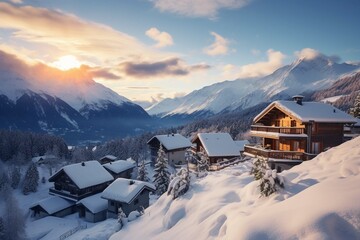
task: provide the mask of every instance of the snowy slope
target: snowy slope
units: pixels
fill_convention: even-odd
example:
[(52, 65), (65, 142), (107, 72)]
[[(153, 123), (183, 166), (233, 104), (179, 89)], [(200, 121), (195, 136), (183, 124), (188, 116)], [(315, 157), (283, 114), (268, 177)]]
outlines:
[(194, 91), (183, 97), (174, 99), (166, 99), (146, 109), (150, 115), (170, 116), (176, 114), (190, 114), (203, 111), (215, 114), (225, 110), (232, 110), (238, 108), (247, 108), (266, 101), (270, 101), (276, 98), (286, 99), (293, 95), (308, 91), (314, 91), (328, 87), (336, 81), (341, 76), (359, 69), (359, 66), (344, 63), (340, 64), (335, 62), (330, 58), (320, 54), (311, 58), (299, 58), (291, 64), (283, 67), (268, 76), (256, 79), (241, 79), (233, 81), (227, 81), (211, 85), (198, 90)]
[(261, 198), (257, 187), (259, 183), (248, 175), (249, 163), (214, 172), (201, 179), (192, 179), (192, 184), (188, 192), (183, 196), (175, 200), (165, 194), (156, 202), (146, 210), (143, 216), (112, 236), (110, 240), (131, 239), (178, 239), (180, 235), (182, 239), (316, 239), (360, 239), (360, 189), (357, 185), (360, 181), (360, 138), (358, 138), (331, 149), (312, 160), (295, 167), (281, 174), (285, 179), (285, 189), (267, 198)]

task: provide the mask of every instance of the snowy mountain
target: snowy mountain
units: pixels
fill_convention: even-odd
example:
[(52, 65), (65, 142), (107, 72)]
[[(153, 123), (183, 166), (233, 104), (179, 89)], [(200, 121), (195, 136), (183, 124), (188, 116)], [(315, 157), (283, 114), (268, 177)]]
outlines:
[[(143, 129), (149, 124), (150, 116), (139, 106), (108, 88), (94, 81), (87, 71), (83, 68), (63, 71), (41, 64), (32, 65), (24, 62), (9, 54), (0, 51), (0, 82), (1, 86), (0, 93), (0, 109), (2, 122), (0, 124), (0, 128), (7, 128), (25, 130), (42, 131), (60, 134), (74, 138), (83, 137), (95, 140), (124, 136), (132, 133), (136, 129)], [(74, 132), (78, 132), (78, 137), (74, 136)]]
[(284, 189), (268, 197), (260, 197), (260, 193), (258, 188), (259, 182), (254, 180), (253, 176), (249, 175), (251, 164), (247, 162), (216, 172), (212, 172), (203, 178), (192, 177), (192, 182), (187, 193), (174, 201), (171, 196), (164, 194), (151, 206), (145, 210), (145, 214), (137, 220), (129, 223), (122, 229), (113, 235), (109, 240), (130, 239), (178, 239), (180, 235), (182, 239), (281, 239), (360, 239), (360, 189), (358, 185), (360, 178), (360, 137), (322, 153), (313, 159), (281, 173), (285, 180)]
[(319, 54), (312, 57), (303, 57), (298, 59), (291, 64), (287, 65), (264, 77), (255, 79), (241, 79), (217, 83), (192, 92), (182, 98), (166, 99), (148, 108), (147, 112), (152, 115), (157, 115), (163, 117), (167, 117), (177, 115), (189, 114), (201, 116), (205, 113), (208, 115), (240, 108), (244, 109), (253, 106), (262, 102), (271, 101), (274, 99), (286, 99), (295, 94), (323, 89), (328, 87), (344, 74), (352, 72), (359, 68), (359, 66), (345, 63), (340, 64), (335, 62), (332, 58)]

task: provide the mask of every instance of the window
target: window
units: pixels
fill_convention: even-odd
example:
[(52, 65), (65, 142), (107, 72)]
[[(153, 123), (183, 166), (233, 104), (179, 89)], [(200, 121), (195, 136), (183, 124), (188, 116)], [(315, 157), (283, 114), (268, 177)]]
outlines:
[(291, 127), (296, 127), (296, 121), (295, 120), (291, 120)]
[(316, 154), (320, 153), (320, 142), (312, 142), (312, 153)]
[(137, 205), (139, 202), (139, 200), (137, 199), (134, 200), (134, 205)]
[(110, 201), (110, 205), (113, 206), (114, 206), (114, 202), (112, 201)]

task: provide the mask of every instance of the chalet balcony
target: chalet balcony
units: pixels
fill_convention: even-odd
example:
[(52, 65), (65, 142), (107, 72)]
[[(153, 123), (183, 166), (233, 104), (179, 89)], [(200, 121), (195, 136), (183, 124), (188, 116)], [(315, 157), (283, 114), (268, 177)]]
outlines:
[(258, 156), (263, 157), (267, 159), (291, 160), (304, 161), (310, 160), (316, 156), (318, 155), (316, 154), (312, 154), (303, 152), (291, 151), (283, 151), (277, 150), (265, 149), (264, 147), (258, 146), (249, 145), (245, 145), (244, 149), (244, 153), (248, 155), (254, 156)]
[(79, 195), (75, 194), (71, 194), (70, 192), (62, 190), (58, 190), (53, 187), (49, 188), (49, 194), (54, 195), (55, 195), (71, 200), (76, 201), (80, 200), (84, 198), (92, 195), (96, 193), (94, 193), (90, 192)]
[(266, 126), (256, 125), (252, 125), (251, 127), (251, 131), (264, 132), (274, 133), (289, 134), (304, 134), (304, 128), (292, 127), (278, 127)]

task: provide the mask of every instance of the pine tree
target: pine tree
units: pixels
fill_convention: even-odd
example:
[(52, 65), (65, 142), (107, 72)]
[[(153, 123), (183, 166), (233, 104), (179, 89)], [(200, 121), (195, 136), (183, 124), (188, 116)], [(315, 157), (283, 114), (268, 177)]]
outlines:
[(188, 170), (184, 168), (183, 168), (178, 172), (177, 172), (173, 179), (170, 182), (167, 194), (173, 196), (173, 199), (175, 199), (180, 196), (186, 193), (189, 188), (190, 184), (190, 176)]
[(21, 177), (20, 169), (17, 167), (13, 167), (10, 174), (11, 182), (11, 184), (10, 182), (12, 188), (15, 189), (19, 186), (20, 181)]
[(121, 207), (119, 208), (118, 209), (118, 222), (120, 225), (120, 229), (122, 229), (125, 224), (126, 224), (127, 220), (126, 214), (123, 211)]
[(201, 152), (199, 152), (198, 155), (197, 168), (198, 176), (201, 177), (205, 176), (208, 173), (206, 173), (209, 169), (209, 159), (207, 155)]
[(0, 239), (4, 239), (5, 237), (5, 230), (4, 221), (2, 217), (0, 215)]
[(8, 174), (4, 171), (5, 172), (0, 173), (0, 191), (3, 191), (5, 186), (9, 184), (10, 181), (9, 180)]
[(259, 184), (261, 196), (265, 196), (265, 197), (269, 196), (279, 190), (279, 188), (283, 188), (284, 186), (284, 182), (283, 178), (279, 175), (277, 173), (275, 169), (273, 170), (267, 169), (264, 174), (260, 180), (260, 186)]
[(31, 192), (36, 192), (37, 190), (39, 179), (39, 173), (37, 169), (37, 167), (35, 163), (31, 163), (28, 168), (25, 175), (24, 180), (23, 191), (22, 191), (24, 195), (26, 195)]
[(25, 219), (23, 214), (20, 208), (19, 208), (17, 200), (13, 197), (12, 192), (10, 187), (8, 185), (8, 190), (7, 194), (5, 198), (5, 213), (3, 221), (4, 221), (4, 237), (0, 239), (9, 240), (19, 240), (24, 238), (25, 230)]
[(142, 160), (138, 169), (138, 175), (137, 179), (141, 181), (145, 181), (146, 182), (150, 180), (148, 176), (147, 177), (148, 173), (146, 169), (145, 162), (143, 159), (143, 162)]
[(353, 108), (350, 108), (350, 114), (354, 116), (356, 118), (360, 118), (360, 92), (355, 99), (354, 106)]
[(250, 172), (250, 174), (254, 175), (255, 180), (259, 180), (263, 177), (265, 173), (268, 168), (267, 163), (266, 165), (266, 160), (264, 158), (258, 157), (253, 160), (253, 166)]
[(156, 189), (156, 194), (161, 195), (167, 191), (169, 183), (169, 177), (170, 175), (168, 171), (168, 161), (167, 159), (164, 151), (162, 145), (160, 145), (160, 147), (158, 151), (158, 156), (156, 162), (154, 172), (155, 170), (154, 178), (154, 182)]

